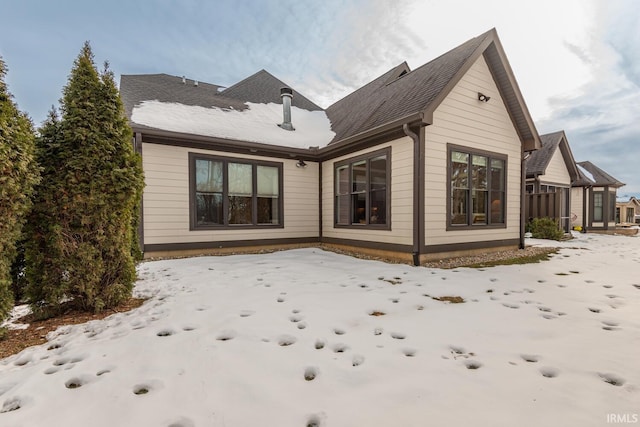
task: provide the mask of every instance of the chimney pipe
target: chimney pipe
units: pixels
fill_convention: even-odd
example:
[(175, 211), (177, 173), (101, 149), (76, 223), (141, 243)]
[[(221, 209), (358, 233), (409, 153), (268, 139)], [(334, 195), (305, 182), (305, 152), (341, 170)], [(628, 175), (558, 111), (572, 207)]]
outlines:
[(293, 97), (293, 93), (292, 88), (284, 87), (280, 89), (283, 106), (283, 123), (279, 125), (282, 129), (291, 131), (295, 130), (291, 122), (291, 102)]

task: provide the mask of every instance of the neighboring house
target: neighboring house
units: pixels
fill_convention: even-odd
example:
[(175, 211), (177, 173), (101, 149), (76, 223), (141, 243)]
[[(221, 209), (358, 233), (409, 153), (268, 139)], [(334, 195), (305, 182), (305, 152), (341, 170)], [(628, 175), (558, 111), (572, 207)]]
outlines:
[(571, 183), (578, 179), (578, 170), (564, 131), (560, 131), (540, 136), (541, 146), (539, 150), (532, 152), (525, 162), (526, 170), (526, 218), (547, 217), (555, 218), (566, 233), (570, 230), (570, 203)]
[(616, 223), (627, 226), (633, 224), (640, 223), (640, 201), (633, 196), (618, 196), (616, 202)]
[(571, 205), (572, 219), (572, 226), (580, 226), (584, 230), (604, 231), (609, 230), (615, 230), (616, 224), (616, 195), (617, 189), (625, 185), (589, 161), (577, 162), (579, 177), (572, 185)]
[(123, 75), (120, 90), (135, 134), (136, 147), (142, 154), (146, 183), (143, 199), (141, 237), (145, 257), (201, 253), (252, 247), (281, 247), (294, 244), (323, 244), (415, 262), (472, 252), (523, 246), (523, 155), (541, 146), (538, 135), (495, 30), (487, 31), (415, 70), (402, 63), (324, 110), (264, 70), (226, 89), (166, 75)]

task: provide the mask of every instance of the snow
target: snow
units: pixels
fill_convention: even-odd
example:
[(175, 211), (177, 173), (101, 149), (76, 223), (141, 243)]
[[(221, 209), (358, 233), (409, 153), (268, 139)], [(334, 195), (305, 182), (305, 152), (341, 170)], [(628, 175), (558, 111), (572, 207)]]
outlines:
[(15, 306), (11, 312), (9, 318), (5, 321), (0, 324), (0, 327), (5, 327), (10, 330), (25, 329), (29, 328), (29, 324), (19, 323), (18, 320), (23, 317), (31, 313), (31, 310), (28, 304), (20, 304), (22, 305)]
[(291, 112), (294, 131), (287, 131), (277, 126), (283, 122), (283, 105), (274, 103), (264, 104), (246, 102), (248, 109), (242, 111), (213, 107), (209, 108), (150, 100), (134, 107), (132, 114), (132, 121), (138, 124), (169, 131), (261, 143), (295, 148), (324, 147), (332, 140), (335, 134), (331, 129), (331, 124), (324, 111), (310, 111), (291, 106)]
[[(631, 417), (640, 411), (640, 238), (577, 233), (575, 240), (558, 244), (564, 248), (548, 262), (479, 269), (440, 270), (356, 259), (312, 248), (257, 255), (189, 258), (141, 263), (135, 292), (150, 298), (139, 309), (80, 325), (62, 327), (48, 336), (49, 342), (0, 361), (0, 426), (261, 426), (522, 426), (603, 426), (613, 417)], [(455, 304), (433, 300), (442, 296), (460, 296), (467, 302)], [(557, 242), (528, 239), (528, 244), (549, 245)], [(372, 317), (374, 310), (386, 314)]]
[(588, 179), (592, 182), (595, 183), (596, 181), (594, 177), (591, 172), (590, 172), (580, 165), (578, 164), (576, 164), (577, 167), (582, 174)]

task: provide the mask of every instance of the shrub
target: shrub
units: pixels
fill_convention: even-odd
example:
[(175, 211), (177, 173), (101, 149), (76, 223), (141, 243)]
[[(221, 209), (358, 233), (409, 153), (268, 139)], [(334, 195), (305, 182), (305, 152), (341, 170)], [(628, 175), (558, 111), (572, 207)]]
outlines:
[(54, 111), (42, 128), (38, 146), (46, 178), (38, 190), (38, 204), (34, 212), (26, 254), (29, 299), (37, 315), (44, 316), (54, 312), (63, 299), (70, 299), (77, 308), (98, 312), (117, 305), (129, 298), (136, 278), (133, 250), (135, 216), (143, 185), (141, 158), (133, 151), (132, 132), (128, 125), (113, 74), (106, 65), (102, 73), (97, 72), (89, 43), (85, 44), (73, 67), (61, 101), (61, 116), (59, 121)]
[(545, 218), (535, 218), (528, 223), (527, 228), (532, 234), (532, 237), (541, 239), (560, 240), (565, 236), (562, 230), (561, 230), (557, 221), (551, 218)]
[(0, 321), (6, 318), (13, 306), (13, 294), (10, 287), (11, 283), (11, 268), (16, 255), (16, 243), (20, 237), (25, 218), (31, 204), (30, 198), (33, 188), (39, 177), (39, 173), (34, 154), (35, 148), (33, 127), (31, 121), (25, 113), (20, 112), (13, 101), (4, 81), (5, 71), (4, 63), (0, 57)]

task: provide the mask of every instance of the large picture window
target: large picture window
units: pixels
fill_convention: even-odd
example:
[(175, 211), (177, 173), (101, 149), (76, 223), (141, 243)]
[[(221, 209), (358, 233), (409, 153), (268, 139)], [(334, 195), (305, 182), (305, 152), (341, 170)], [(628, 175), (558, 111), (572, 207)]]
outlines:
[(449, 150), (448, 219), (448, 225), (452, 228), (465, 226), (469, 227), (484, 226), (505, 226), (506, 180), (506, 156), (493, 153), (483, 153), (470, 151), (466, 148), (450, 146)]
[(335, 205), (335, 225), (340, 226), (368, 226), (378, 228), (389, 228), (390, 224), (390, 200), (389, 196), (390, 186), (390, 150), (386, 149), (335, 164), (335, 175), (334, 197)]
[(198, 229), (243, 226), (282, 226), (282, 163), (256, 162), (247, 160), (215, 157), (190, 153), (190, 202), (191, 229)]

